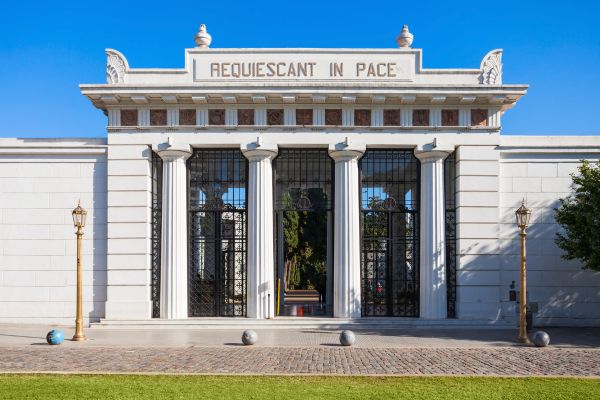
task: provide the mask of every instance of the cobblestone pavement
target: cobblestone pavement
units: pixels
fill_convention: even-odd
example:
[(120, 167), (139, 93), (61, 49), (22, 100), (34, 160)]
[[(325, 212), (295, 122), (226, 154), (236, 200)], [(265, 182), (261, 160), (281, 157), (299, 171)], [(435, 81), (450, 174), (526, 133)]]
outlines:
[(350, 348), (338, 346), (303, 347), (245, 347), (241, 346), (203, 347), (166, 347), (124, 348), (44, 346), (0, 347), (0, 372), (94, 372), (244, 374), (289, 374), (394, 375), (458, 375), (553, 376), (577, 376), (600, 377), (600, 349), (512, 347), (446, 348)]

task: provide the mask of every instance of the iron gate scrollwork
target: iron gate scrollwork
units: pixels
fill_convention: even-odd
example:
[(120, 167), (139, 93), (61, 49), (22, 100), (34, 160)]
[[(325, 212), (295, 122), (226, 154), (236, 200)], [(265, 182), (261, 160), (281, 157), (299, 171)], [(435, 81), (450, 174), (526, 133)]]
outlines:
[(418, 250), (419, 224), (419, 200), (420, 164), (411, 150), (368, 150), (360, 161), (361, 181), (361, 218), (362, 240), (361, 258), (362, 300), (362, 316), (380, 316), (417, 317), (419, 313), (419, 254)]
[(189, 232), (189, 266), (188, 283), (189, 317), (218, 316), (246, 316), (247, 244), (247, 216), (246, 209), (247, 161), (239, 150), (195, 150), (188, 163), (190, 177)]
[(456, 235), (456, 162), (455, 153), (452, 153), (445, 159), (444, 164), (445, 204), (445, 236), (446, 272), (447, 294), (447, 314), (448, 318), (456, 318), (456, 273), (457, 253), (456, 248), (457, 244)]
[(160, 318), (160, 293), (161, 271), (161, 240), (162, 218), (162, 175), (163, 161), (156, 153), (152, 152), (151, 160), (152, 166), (152, 192), (151, 237), (151, 291), (152, 313), (152, 318)]

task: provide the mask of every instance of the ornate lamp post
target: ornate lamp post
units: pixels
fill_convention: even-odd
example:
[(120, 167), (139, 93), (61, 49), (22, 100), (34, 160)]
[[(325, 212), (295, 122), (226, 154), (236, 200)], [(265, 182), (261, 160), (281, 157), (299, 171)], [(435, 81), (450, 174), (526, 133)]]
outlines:
[(81, 253), (83, 230), (86, 220), (87, 211), (80, 206), (80, 202), (78, 205), (72, 212), (73, 221), (74, 225), (77, 229), (76, 233), (77, 239), (77, 288), (76, 311), (76, 325), (75, 334), (72, 339), (74, 341), (82, 341), (86, 339), (83, 333), (82, 300), (82, 276)]
[(520, 242), (521, 248), (520, 255), (520, 312), (519, 317), (520, 317), (518, 342), (523, 343), (527, 343), (529, 342), (526, 331), (526, 229), (529, 223), (531, 215), (531, 209), (527, 208), (523, 199), (522, 205), (515, 211), (517, 225), (520, 230)]

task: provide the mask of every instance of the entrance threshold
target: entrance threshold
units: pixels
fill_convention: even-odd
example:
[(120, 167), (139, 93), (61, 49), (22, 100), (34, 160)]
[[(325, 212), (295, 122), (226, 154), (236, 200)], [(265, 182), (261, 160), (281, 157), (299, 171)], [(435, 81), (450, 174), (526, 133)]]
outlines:
[(261, 320), (246, 318), (221, 318), (217, 317), (201, 318), (192, 318), (177, 320), (152, 319), (144, 320), (113, 320), (103, 319), (99, 322), (89, 325), (93, 329), (204, 329), (218, 330), (271, 329), (376, 329), (410, 329), (414, 328), (443, 329), (462, 329), (466, 328), (479, 329), (515, 329), (514, 323), (500, 320), (460, 320), (456, 319), (428, 320), (416, 318), (397, 318), (375, 317), (354, 319), (306, 317), (291, 317), (281, 316), (273, 319)]

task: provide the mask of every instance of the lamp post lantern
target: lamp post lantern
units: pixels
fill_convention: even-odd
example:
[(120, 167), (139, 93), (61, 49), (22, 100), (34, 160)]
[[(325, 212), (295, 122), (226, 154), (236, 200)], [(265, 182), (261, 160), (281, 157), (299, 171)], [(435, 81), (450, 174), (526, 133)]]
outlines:
[(515, 211), (517, 225), (520, 230), (520, 302), (519, 325), (519, 331), (518, 342), (523, 343), (527, 343), (529, 342), (526, 331), (526, 228), (528, 227), (531, 215), (531, 209), (527, 208), (523, 199), (522, 205)]
[(76, 234), (77, 238), (77, 287), (76, 310), (76, 326), (75, 333), (72, 339), (74, 341), (82, 341), (86, 339), (83, 333), (82, 300), (82, 277), (81, 252), (83, 231), (86, 221), (87, 211), (80, 206), (80, 202), (78, 205), (72, 212), (74, 227), (77, 228)]

